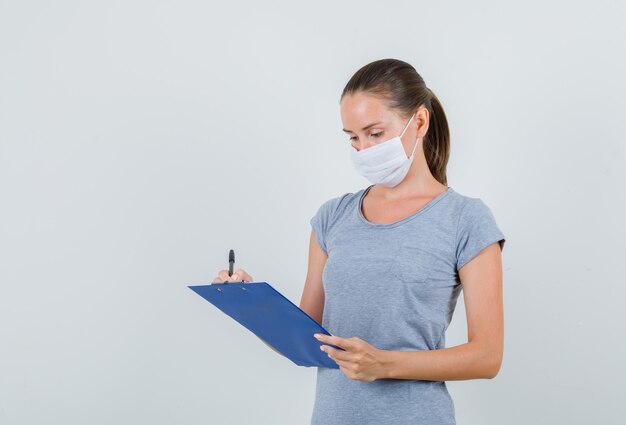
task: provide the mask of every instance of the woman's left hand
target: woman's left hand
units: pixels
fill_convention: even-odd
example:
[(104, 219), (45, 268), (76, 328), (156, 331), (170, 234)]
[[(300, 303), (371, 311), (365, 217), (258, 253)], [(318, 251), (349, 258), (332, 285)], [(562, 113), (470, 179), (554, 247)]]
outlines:
[(331, 344), (345, 349), (347, 351), (342, 351), (326, 345), (319, 347), (332, 359), (339, 365), (340, 369), (348, 378), (365, 382), (370, 382), (384, 377), (389, 364), (387, 355), (388, 351), (379, 349), (373, 346), (357, 337), (344, 338), (322, 334), (313, 335), (321, 342)]

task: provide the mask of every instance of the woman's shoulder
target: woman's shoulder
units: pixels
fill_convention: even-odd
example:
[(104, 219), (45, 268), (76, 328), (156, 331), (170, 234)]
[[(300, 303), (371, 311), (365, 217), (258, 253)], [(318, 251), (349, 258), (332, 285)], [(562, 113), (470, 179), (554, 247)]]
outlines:
[(490, 207), (485, 203), (481, 197), (469, 196), (454, 192), (452, 199), (456, 206), (454, 215), (456, 247), (457, 269), (459, 269), (477, 255), (484, 248), (498, 241), (502, 250), (506, 239), (504, 234), (498, 225)]
[(318, 209), (318, 213), (320, 213), (328, 215), (333, 216), (348, 208), (352, 204), (359, 201), (360, 196), (366, 188), (364, 188), (354, 192), (343, 192), (328, 199), (321, 204)]
[(455, 213), (465, 216), (489, 212), (490, 210), (485, 201), (480, 197), (471, 196), (457, 192), (450, 186), (449, 191), (448, 203), (455, 211)]
[(343, 214), (349, 211), (350, 206), (359, 201), (359, 197), (364, 189), (354, 192), (346, 192), (336, 195), (325, 201), (320, 205), (315, 213), (310, 219), (310, 223), (316, 236), (320, 246), (327, 253), (326, 240), (326, 236), (332, 227), (340, 218)]

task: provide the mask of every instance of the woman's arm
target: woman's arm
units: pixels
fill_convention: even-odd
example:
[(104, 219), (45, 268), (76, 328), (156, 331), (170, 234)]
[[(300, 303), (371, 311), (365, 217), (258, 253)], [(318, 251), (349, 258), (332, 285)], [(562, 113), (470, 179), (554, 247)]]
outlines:
[(322, 281), (322, 273), (328, 256), (319, 245), (312, 230), (309, 243), (308, 268), (305, 283), (299, 307), (320, 324), (322, 323), (323, 310), (325, 297)]
[(450, 380), (485, 379), (494, 378), (500, 370), (503, 354), (504, 334), (502, 288), (502, 263), (499, 243), (494, 243), (486, 248), (458, 271), (463, 288), (468, 330), (468, 342), (457, 346), (436, 350), (408, 351), (391, 351), (383, 350), (386, 366), (382, 368), (382, 378), (446, 381)]

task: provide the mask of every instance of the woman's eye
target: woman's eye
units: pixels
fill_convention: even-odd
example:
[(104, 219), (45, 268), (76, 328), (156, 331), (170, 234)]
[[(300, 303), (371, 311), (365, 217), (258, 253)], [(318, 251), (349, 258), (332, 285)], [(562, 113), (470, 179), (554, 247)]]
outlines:
[(376, 137), (376, 138), (380, 136), (382, 133), (382, 131), (377, 133), (372, 133), (371, 135), (372, 137)]
[(353, 141), (357, 138), (355, 136), (351, 136), (349, 139), (351, 141)]

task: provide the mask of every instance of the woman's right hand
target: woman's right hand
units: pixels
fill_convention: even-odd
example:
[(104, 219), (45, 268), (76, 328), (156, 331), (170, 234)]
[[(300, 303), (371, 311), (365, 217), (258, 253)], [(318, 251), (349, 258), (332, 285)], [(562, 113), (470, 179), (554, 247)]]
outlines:
[(247, 283), (255, 280), (243, 269), (240, 268), (234, 271), (232, 276), (228, 276), (228, 270), (220, 270), (217, 276), (213, 279), (212, 283), (237, 282), (243, 281)]

